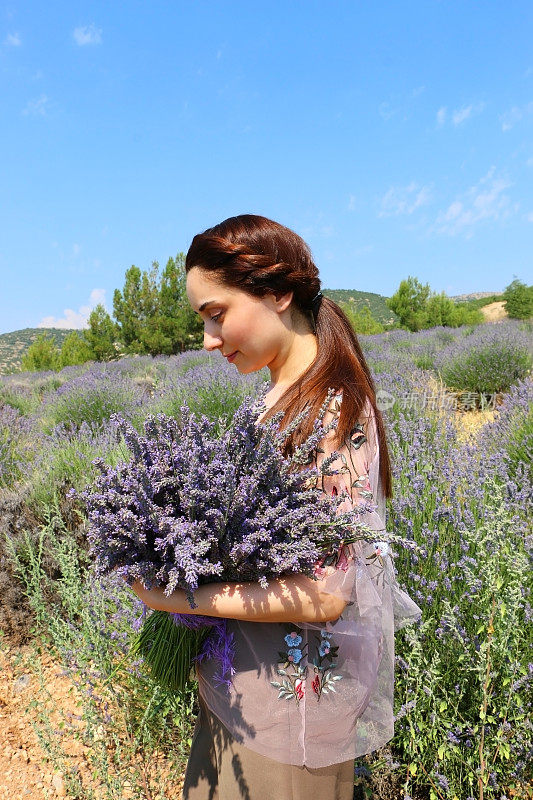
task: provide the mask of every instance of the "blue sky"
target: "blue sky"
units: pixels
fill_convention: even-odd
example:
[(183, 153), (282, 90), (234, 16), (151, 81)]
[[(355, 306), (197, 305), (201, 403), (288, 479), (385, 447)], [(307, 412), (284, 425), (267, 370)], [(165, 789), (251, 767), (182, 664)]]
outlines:
[(229, 216), (244, 212), (265, 214), (296, 230), (310, 244), (325, 287), (358, 289), (390, 295), (409, 274), (448, 294), (501, 290), (515, 277), (532, 282), (533, 189), (533, 5), (529, 0), (488, 2), (316, 0), (259, 3), (228, 0), (70, 3), (49, 1), (0, 3), (1, 158), (0, 163), (0, 333), (33, 326), (82, 327), (91, 307), (102, 301), (111, 312), (113, 289), (123, 286), (125, 270), (133, 263), (144, 270), (187, 248), (193, 235)]

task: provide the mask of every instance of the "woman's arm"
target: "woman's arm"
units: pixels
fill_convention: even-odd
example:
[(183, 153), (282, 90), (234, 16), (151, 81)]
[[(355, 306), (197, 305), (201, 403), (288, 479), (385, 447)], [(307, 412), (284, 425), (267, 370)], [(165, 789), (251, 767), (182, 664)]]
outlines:
[(194, 593), (194, 599), (198, 608), (191, 609), (184, 590), (175, 590), (169, 597), (165, 596), (163, 587), (157, 587), (150, 590), (145, 589), (139, 581), (135, 581), (131, 588), (146, 605), (154, 609), (174, 613), (193, 614), (236, 619), (254, 622), (322, 622), (336, 620), (342, 613), (346, 604), (343, 600), (330, 594), (325, 594), (320, 591), (320, 581), (301, 574), (271, 580), (267, 589), (254, 582), (232, 583), (211, 583), (200, 586)]

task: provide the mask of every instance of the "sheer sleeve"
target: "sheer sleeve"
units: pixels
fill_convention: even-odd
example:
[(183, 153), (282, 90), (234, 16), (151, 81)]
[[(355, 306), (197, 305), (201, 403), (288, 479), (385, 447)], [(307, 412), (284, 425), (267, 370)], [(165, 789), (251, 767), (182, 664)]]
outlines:
[[(364, 524), (376, 531), (385, 531), (386, 514), (385, 499), (382, 491), (379, 470), (379, 441), (372, 404), (367, 400), (362, 414), (340, 446), (334, 447), (335, 430), (331, 430), (323, 439), (316, 453), (316, 464), (318, 468), (337, 451), (337, 457), (327, 465), (326, 474), (319, 476), (319, 487), (328, 495), (346, 496), (339, 506), (338, 513), (360, 506), (361, 513), (359, 517)], [(317, 566), (316, 575), (321, 583), (321, 592), (338, 596), (351, 606), (356, 605), (351, 615), (356, 611), (359, 616), (374, 612), (382, 605), (384, 584), (387, 584), (393, 609), (394, 629), (397, 630), (420, 616), (421, 611), (408, 595), (399, 588), (395, 575), (390, 546), (384, 542), (372, 543), (359, 541), (351, 545), (344, 546), (338, 554), (336, 565), (327, 567)], [(342, 398), (340, 394), (334, 397), (324, 419), (324, 425), (340, 416)]]

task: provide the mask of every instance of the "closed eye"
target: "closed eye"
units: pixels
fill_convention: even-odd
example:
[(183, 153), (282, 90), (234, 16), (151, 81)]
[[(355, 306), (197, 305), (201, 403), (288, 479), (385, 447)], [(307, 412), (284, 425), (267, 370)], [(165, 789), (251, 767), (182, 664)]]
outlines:
[(209, 318), (213, 321), (218, 321), (218, 319), (222, 316), (222, 312), (219, 312), (219, 313)]

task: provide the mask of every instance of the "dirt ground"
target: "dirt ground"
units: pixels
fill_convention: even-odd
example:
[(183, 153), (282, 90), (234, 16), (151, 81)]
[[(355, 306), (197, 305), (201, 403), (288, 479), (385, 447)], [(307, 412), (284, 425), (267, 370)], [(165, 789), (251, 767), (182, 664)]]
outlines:
[[(3, 640), (0, 652), (0, 798), (28, 798), (32, 800), (65, 796), (65, 788), (62, 774), (54, 772), (53, 768), (46, 763), (46, 756), (32, 725), (38, 718), (38, 710), (30, 708), (31, 699), (40, 689), (40, 682), (37, 670), (40, 666), (47, 689), (65, 711), (70, 713), (73, 726), (77, 717), (77, 710), (68, 679), (63, 675), (60, 667), (46, 654), (40, 656), (38, 665), (32, 657), (32, 650), (29, 646), (13, 647)], [(79, 760), (84, 760), (80, 745)]]
[(505, 309), (505, 301), (500, 301), (491, 303), (480, 308), (484, 316), (486, 321), (491, 322), (498, 321), (504, 319), (508, 317), (507, 313)]
[[(76, 738), (75, 733), (82, 725), (79, 701), (76, 688), (57, 662), (47, 653), (36, 654), (34, 648), (27, 646), (12, 647), (4, 639), (0, 644), (0, 800), (40, 800), (67, 797), (64, 776), (52, 766), (33, 727), (39, 720), (39, 710), (32, 701), (36, 697), (43, 699), (48, 692), (50, 696), (50, 707), (54, 709), (50, 716), (52, 727), (61, 741), (62, 749), (68, 754), (71, 768), (75, 769), (83, 780), (83, 785), (93, 789), (95, 798), (105, 797), (105, 793), (91, 774), (92, 768), (87, 758), (89, 748)], [(180, 800), (182, 777), (178, 775), (173, 782), (172, 800)], [(122, 796), (126, 800), (140, 797), (126, 788)]]

